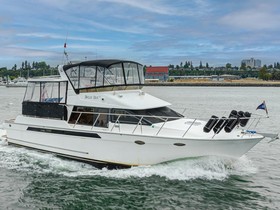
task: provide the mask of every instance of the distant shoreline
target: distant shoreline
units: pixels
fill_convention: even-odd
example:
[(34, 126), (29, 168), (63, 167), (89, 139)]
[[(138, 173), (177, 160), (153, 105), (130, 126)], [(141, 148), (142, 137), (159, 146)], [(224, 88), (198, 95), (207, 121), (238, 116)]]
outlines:
[(145, 86), (188, 86), (207, 87), (280, 87), (280, 82), (151, 82), (149, 83), (145, 83)]

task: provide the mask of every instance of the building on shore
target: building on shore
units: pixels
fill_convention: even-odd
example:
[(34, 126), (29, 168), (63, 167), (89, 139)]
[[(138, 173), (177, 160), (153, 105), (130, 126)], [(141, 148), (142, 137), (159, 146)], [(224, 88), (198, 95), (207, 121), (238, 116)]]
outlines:
[(244, 64), (245, 64), (246, 67), (249, 66), (252, 68), (260, 68), (261, 66), (261, 60), (252, 58), (248, 59), (245, 59), (241, 61), (241, 65)]
[(163, 81), (167, 81), (169, 76), (169, 70), (168, 66), (156, 66), (152, 67), (146, 67), (145, 79), (150, 80), (156, 80)]
[(175, 80), (203, 80), (216, 81), (233, 80), (239, 80), (240, 78), (240, 76), (236, 75), (222, 74), (224, 75), (212, 75), (208, 76), (204, 75), (185, 76), (171, 76), (169, 77)]

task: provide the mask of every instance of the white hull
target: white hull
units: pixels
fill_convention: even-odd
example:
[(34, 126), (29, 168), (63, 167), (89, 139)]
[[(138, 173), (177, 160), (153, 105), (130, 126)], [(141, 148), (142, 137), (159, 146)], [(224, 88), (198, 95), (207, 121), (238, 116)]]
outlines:
[[(222, 139), (196, 139), (173, 137), (169, 137), (134, 134), (129, 134), (114, 132), (102, 128), (91, 130), (87, 125), (83, 130), (81, 127), (71, 128), (65, 121), (37, 119), (32, 120), (37, 124), (29, 125), (11, 122), (6, 123), (7, 137), (8, 143), (50, 152), (71, 158), (82, 160), (95, 163), (112, 164), (129, 166), (146, 165), (150, 165), (189, 157), (208, 156), (221, 156), (240, 157), (248, 151), (264, 137), (256, 134), (256, 138)], [(136, 144), (135, 141), (146, 142), (142, 145)], [(56, 127), (46, 125), (47, 120), (50, 125), (60, 125)]]

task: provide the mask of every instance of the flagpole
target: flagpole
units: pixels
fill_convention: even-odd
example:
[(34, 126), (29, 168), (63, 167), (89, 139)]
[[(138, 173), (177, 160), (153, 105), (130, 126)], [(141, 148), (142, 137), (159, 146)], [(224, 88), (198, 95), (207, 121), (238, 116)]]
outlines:
[(269, 118), (268, 113), (268, 111), (265, 100), (263, 102), (265, 106), (265, 110), (266, 112), (267, 118)]

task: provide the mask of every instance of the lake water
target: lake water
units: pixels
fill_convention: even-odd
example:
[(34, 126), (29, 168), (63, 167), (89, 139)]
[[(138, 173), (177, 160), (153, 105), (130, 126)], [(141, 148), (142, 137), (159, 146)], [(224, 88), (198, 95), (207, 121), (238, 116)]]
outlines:
[[(138, 167), (122, 170), (99, 170), (89, 165), (75, 161), (63, 160), (52, 155), (30, 150), (8, 146), (0, 140), (0, 209), (280, 209), (280, 169), (279, 164), (280, 140), (270, 143), (265, 139), (240, 159), (234, 159), (215, 157), (192, 158), (171, 163), (152, 166)], [(263, 110), (256, 110), (257, 106), (265, 99), (270, 117), (264, 120), (259, 126), (262, 131), (276, 133), (280, 132), (280, 87), (263, 87), (259, 88), (253, 87), (145, 87), (144, 91), (163, 99), (172, 102), (172, 107), (190, 117), (208, 118), (213, 114), (220, 116), (227, 116), (232, 109), (253, 112), (251, 113), (266, 114)], [(0, 125), (6, 119), (13, 118), (21, 112), (21, 103), (25, 88), (10, 88), (0, 87)]]

